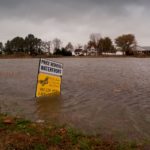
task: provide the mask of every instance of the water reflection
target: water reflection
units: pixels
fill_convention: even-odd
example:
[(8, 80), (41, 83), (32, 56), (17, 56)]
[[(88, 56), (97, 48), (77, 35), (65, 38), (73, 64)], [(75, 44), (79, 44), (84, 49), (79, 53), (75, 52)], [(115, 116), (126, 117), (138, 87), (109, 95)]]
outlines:
[(41, 97), (36, 99), (37, 101), (36, 108), (37, 106), (37, 115), (38, 115), (40, 119), (48, 121), (58, 121), (60, 117), (61, 106), (62, 100), (62, 96), (60, 95), (53, 95), (51, 96), (45, 97)]

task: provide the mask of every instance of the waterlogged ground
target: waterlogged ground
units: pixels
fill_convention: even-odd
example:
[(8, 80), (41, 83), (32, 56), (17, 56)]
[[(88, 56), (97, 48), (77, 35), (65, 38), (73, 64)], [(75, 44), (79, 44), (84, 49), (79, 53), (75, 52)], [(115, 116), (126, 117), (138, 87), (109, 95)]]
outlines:
[(16, 118), (9, 116), (0, 114), (0, 149), (3, 150), (149, 150), (150, 144), (144, 141), (143, 143), (139, 142), (131, 141), (116, 141), (110, 137), (104, 138), (98, 135), (97, 136), (85, 135), (77, 130), (69, 127), (69, 126), (57, 126), (50, 124), (30, 122), (30, 121), (22, 119), (23, 118)]
[(0, 111), (4, 113), (9, 113), (13, 115), (18, 115), (33, 120), (44, 120), (52, 122), (56, 122), (62, 124), (66, 123), (89, 133), (96, 134), (112, 135), (120, 138), (141, 139), (150, 139), (150, 59), (148, 58), (143, 59), (139, 58), (63, 58), (51, 59), (60, 62), (64, 64), (64, 70), (62, 86), (62, 92), (60, 97), (54, 97), (35, 99), (35, 93), (39, 59), (0, 59)]

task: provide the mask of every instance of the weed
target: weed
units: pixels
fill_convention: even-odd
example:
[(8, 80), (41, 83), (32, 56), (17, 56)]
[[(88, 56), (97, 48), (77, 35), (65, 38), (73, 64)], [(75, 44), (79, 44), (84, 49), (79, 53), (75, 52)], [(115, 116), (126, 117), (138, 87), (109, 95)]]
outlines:
[(79, 144), (80, 144), (80, 150), (91, 150), (91, 146), (89, 140), (88, 141), (85, 137), (85, 139), (82, 139)]
[(57, 145), (61, 143), (62, 139), (63, 138), (59, 135), (56, 135), (49, 138), (49, 143), (53, 145)]

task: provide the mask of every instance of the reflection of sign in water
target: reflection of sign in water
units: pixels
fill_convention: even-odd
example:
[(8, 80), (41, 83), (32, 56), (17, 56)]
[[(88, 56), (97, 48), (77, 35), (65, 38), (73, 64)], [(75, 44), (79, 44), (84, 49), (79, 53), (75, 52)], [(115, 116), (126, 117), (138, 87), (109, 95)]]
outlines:
[(39, 69), (38, 80), (36, 93), (36, 97), (44, 96), (48, 96), (54, 94), (59, 94), (61, 90), (61, 84), (63, 68), (62, 64), (58, 63), (43, 59), (41, 59), (40, 62)]

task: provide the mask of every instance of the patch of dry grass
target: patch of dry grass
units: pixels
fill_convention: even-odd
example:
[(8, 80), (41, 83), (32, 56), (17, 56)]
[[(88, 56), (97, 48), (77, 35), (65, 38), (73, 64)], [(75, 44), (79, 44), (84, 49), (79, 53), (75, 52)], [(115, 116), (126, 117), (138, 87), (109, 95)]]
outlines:
[(149, 148), (148, 144), (144, 145), (145, 144), (131, 143), (120, 143), (111, 139), (103, 139), (102, 137), (98, 136), (87, 136), (69, 127), (63, 127), (65, 126), (60, 127), (52, 126), (49, 124), (40, 124), (31, 122), (27, 120), (17, 118), (9, 117), (5, 115), (0, 115), (0, 150), (149, 150)]

